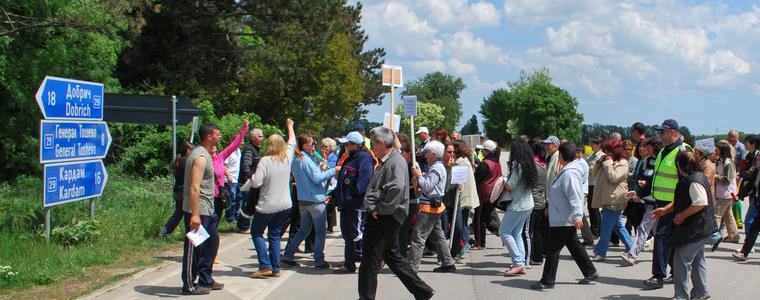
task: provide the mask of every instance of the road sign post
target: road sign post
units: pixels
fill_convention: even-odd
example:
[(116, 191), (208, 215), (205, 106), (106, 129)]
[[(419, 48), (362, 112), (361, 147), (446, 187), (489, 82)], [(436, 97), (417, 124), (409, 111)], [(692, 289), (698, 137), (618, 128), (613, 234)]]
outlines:
[(96, 197), (102, 195), (108, 176), (103, 161), (110, 147), (112, 139), (106, 123), (102, 122), (104, 114), (104, 85), (100, 83), (46, 76), (35, 94), (36, 101), (44, 117), (40, 122), (40, 162), (43, 166), (43, 207), (45, 211), (45, 237), (49, 242), (51, 233), (51, 206), (89, 198), (89, 217), (94, 218)]

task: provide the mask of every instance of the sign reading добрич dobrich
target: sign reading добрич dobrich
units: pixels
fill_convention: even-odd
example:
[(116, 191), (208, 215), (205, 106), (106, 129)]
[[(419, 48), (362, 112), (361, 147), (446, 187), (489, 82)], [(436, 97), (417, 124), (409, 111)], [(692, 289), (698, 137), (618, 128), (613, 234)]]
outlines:
[(104, 88), (104, 84), (77, 80), (46, 76), (39, 88), (35, 96), (37, 102), (42, 112), (45, 119), (91, 120), (103, 120), (103, 106)]
[(43, 206), (46, 207), (103, 195), (102, 194), (108, 178), (108, 175), (102, 160), (91, 160), (89, 161), (84, 161), (50, 164), (44, 165), (44, 174), (43, 178), (44, 182)]
[(46, 163), (79, 160), (90, 159), (100, 159), (105, 158), (111, 144), (111, 136), (107, 124), (103, 122), (48, 120), (41, 120), (40, 129), (40, 163)]

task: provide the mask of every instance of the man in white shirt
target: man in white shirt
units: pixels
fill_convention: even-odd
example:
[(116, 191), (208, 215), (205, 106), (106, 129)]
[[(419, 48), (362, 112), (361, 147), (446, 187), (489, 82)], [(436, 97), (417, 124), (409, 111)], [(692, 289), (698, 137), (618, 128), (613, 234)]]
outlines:
[(240, 165), (241, 153), (240, 149), (236, 149), (225, 161), (226, 177), (225, 187), (229, 190), (231, 198), (231, 203), (225, 214), (225, 219), (229, 222), (237, 222), (237, 216), (240, 200), (238, 179), (240, 171)]

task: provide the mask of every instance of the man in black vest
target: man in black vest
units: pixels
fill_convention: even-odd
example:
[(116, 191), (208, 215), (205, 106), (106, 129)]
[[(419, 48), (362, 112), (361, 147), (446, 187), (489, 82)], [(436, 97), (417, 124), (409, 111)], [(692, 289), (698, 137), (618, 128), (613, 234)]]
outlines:
[[(254, 173), (260, 158), (260, 146), (264, 138), (262, 129), (255, 128), (248, 133), (249, 142), (245, 147), (242, 157), (239, 180), (239, 185), (242, 186)], [(250, 218), (253, 212), (254, 202), (258, 199), (259, 189), (251, 189), (247, 192), (242, 192), (240, 197), (242, 198), (237, 225), (237, 232), (248, 234), (250, 233)]]

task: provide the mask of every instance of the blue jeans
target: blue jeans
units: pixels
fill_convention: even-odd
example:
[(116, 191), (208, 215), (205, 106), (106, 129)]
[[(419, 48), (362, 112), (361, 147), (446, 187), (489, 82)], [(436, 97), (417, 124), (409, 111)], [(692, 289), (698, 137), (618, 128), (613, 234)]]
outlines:
[(320, 266), (325, 264), (324, 257), (324, 251), (326, 232), (326, 205), (323, 203), (316, 203), (302, 202), (299, 206), (300, 214), (300, 228), (298, 233), (291, 239), (288, 242), (283, 255), (283, 259), (288, 260), (294, 260), (295, 253), (298, 247), (307, 237), (310, 233), (313, 225), (314, 226), (315, 238), (313, 250), (315, 266)]
[[(273, 272), (280, 272), (279, 260), (280, 256), (280, 232), (286, 220), (290, 213), (290, 208), (279, 212), (268, 214), (256, 212), (253, 218), (253, 222), (251, 228), (251, 234), (254, 246), (256, 250), (260, 270), (270, 270)], [(270, 246), (267, 249), (266, 241), (263, 236), (264, 230), (268, 228), (267, 237)]]
[(757, 208), (755, 202), (755, 198), (756, 197), (752, 196), (749, 199), (749, 208), (745, 217), (744, 223), (745, 235), (749, 235), (750, 230), (749, 229), (751, 226), (756, 217), (757, 213), (756, 214)]
[[(244, 231), (250, 228), (250, 219), (245, 217), (240, 214), (239, 209), (238, 210), (237, 215), (238, 217), (236, 226), (238, 230), (243, 231)], [(247, 199), (247, 193), (245, 192), (240, 192), (239, 200), (238, 203), (237, 207), (239, 208), (241, 203)]]
[(523, 230), (526, 222), (531, 213), (531, 210), (520, 211), (518, 212), (507, 210), (502, 219), (499, 231), (499, 233), (503, 243), (507, 248), (511, 255), (513, 266), (525, 266), (525, 247), (522, 238)]
[(597, 255), (605, 257), (609, 247), (610, 240), (613, 230), (614, 230), (624, 243), (626, 252), (633, 247), (633, 241), (629, 233), (625, 228), (621, 218), (622, 211), (618, 211), (602, 208), (602, 216), (600, 232), (600, 237), (593, 251)]
[(240, 200), (240, 196), (241, 196), (238, 183), (226, 183), (224, 187), (229, 190), (231, 198), (231, 202), (230, 206), (227, 210), (225, 216), (225, 220), (232, 222), (236, 222), (237, 218)]

